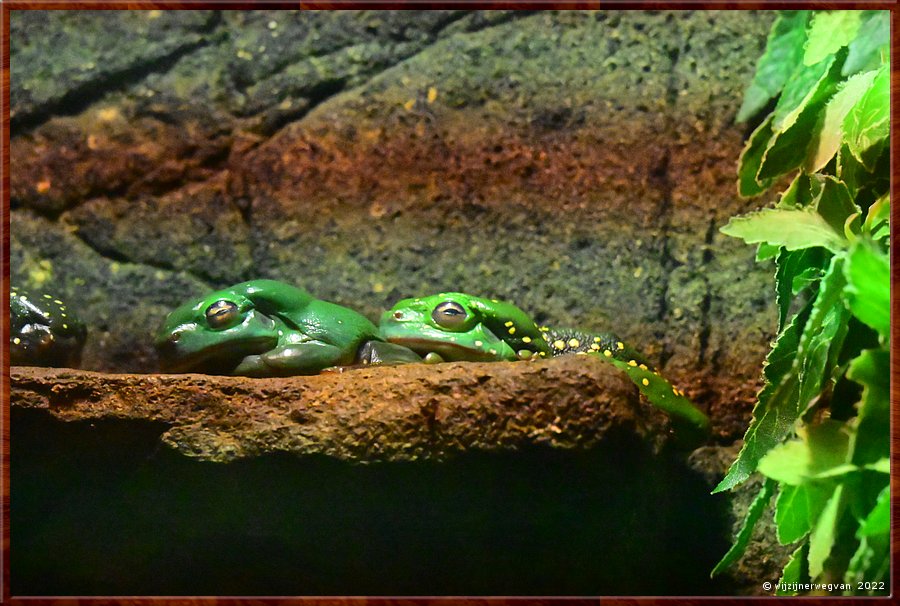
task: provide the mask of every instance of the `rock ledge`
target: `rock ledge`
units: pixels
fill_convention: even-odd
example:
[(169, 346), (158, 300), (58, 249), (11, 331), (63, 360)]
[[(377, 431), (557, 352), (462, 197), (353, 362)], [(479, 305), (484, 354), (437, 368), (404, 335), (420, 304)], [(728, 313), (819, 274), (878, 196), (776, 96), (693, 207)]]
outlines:
[(108, 374), (77, 370), (16, 367), (11, 368), (11, 405), (15, 408), (45, 409), (61, 421), (123, 419), (161, 422), (168, 426), (161, 440), (186, 455), (212, 461), (225, 461), (279, 451), (301, 455), (317, 453), (356, 462), (440, 459), (470, 450), (512, 450), (536, 443), (561, 448), (590, 448), (612, 432), (627, 432), (644, 437), (665, 435), (666, 417), (644, 402), (629, 380), (601, 361), (575, 356), (527, 363), (460, 363), (363, 368), (306, 377), (259, 379), (197, 375)]

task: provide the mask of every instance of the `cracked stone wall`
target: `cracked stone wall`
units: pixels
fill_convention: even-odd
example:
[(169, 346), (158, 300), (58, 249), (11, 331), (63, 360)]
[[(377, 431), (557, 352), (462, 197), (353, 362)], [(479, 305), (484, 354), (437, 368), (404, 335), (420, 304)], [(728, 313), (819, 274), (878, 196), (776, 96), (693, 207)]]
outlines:
[(746, 130), (732, 122), (773, 18), (772, 12), (730, 11), (466, 12), (152, 11), (14, 11), (11, 15), (11, 271), (13, 283), (54, 292), (78, 309), (90, 328), (83, 366), (97, 371), (155, 372), (151, 336), (167, 311), (187, 298), (241, 280), (263, 277), (285, 280), (373, 317), (399, 298), (444, 290), (460, 290), (513, 300), (542, 322), (618, 332), (643, 350), (712, 415), (719, 438), (727, 442), (742, 435), (771, 333), (769, 269), (754, 264), (753, 250), (718, 233), (728, 217), (757, 205), (735, 195), (735, 166)]

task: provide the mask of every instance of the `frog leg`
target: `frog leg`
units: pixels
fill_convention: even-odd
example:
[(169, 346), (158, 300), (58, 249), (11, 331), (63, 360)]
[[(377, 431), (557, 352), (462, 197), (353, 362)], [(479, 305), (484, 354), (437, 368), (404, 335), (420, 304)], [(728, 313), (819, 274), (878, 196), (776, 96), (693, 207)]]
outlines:
[(422, 358), (412, 350), (406, 347), (399, 345), (382, 341), (369, 340), (363, 343), (357, 353), (356, 363), (376, 365), (385, 365), (411, 363), (422, 362)]
[(346, 356), (341, 348), (319, 341), (308, 341), (300, 343), (290, 343), (279, 346), (268, 352), (245, 357), (231, 374), (256, 377), (304, 375), (316, 374), (324, 368), (337, 365), (346, 361)]

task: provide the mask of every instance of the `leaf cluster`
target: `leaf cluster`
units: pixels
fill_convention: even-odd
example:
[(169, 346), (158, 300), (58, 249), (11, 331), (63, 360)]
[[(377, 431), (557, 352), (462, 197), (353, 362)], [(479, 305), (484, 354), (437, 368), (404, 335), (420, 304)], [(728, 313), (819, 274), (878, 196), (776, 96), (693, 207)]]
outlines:
[(716, 574), (741, 557), (755, 525), (774, 494), (777, 538), (784, 545), (798, 545), (783, 573), (783, 583), (848, 583), (847, 593), (886, 593), (889, 564), (889, 348), (890, 324), (889, 221), (889, 13), (885, 11), (783, 11), (778, 15), (737, 119), (746, 120), (772, 107), (750, 137), (738, 164), (738, 191), (744, 197), (756, 197), (793, 174), (775, 206), (733, 218), (721, 231), (758, 246), (757, 260), (774, 259), (778, 335), (762, 369), (764, 380), (742, 450), (715, 492), (733, 488), (758, 472), (766, 479), (733, 546), (712, 572)]

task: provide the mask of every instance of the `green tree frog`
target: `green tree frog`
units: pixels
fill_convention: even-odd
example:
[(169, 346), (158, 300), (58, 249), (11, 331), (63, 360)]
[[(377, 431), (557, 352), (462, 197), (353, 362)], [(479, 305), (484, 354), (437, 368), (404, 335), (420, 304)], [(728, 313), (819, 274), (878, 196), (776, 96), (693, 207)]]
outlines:
[(646, 359), (611, 333), (591, 334), (568, 329), (556, 329), (538, 326), (524, 311), (509, 303), (453, 292), (401, 300), (382, 315), (379, 328), (382, 337), (390, 342), (410, 348), (430, 362), (451, 361), (507, 361), (572, 354), (595, 355), (611, 363), (624, 372), (652, 404), (669, 414), (677, 433), (693, 442), (703, 439), (709, 431), (709, 420), (681, 391), (674, 387), (647, 363)]
[(302, 289), (272, 280), (254, 280), (237, 284), (185, 303), (169, 314), (157, 334), (155, 343), (163, 370), (170, 372), (199, 372), (263, 377), (314, 374), (331, 367), (360, 364), (384, 364), (422, 361), (408, 348), (384, 342), (373, 322), (353, 310), (315, 298)]

